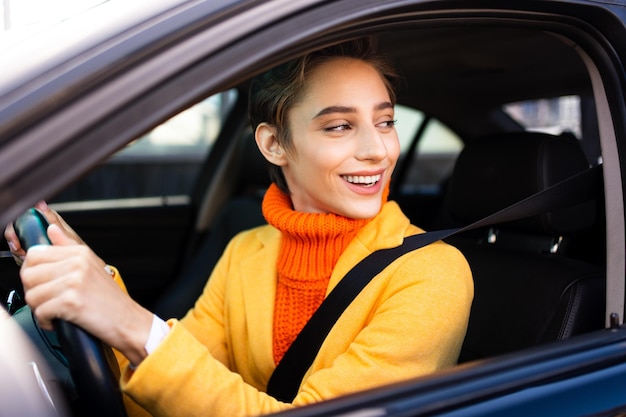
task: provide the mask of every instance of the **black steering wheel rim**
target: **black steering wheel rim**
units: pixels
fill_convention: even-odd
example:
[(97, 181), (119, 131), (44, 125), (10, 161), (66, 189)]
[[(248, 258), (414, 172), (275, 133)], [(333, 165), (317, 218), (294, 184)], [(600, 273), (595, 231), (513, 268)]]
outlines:
[(119, 381), (120, 374), (115, 356), (111, 348), (81, 328), (65, 321), (56, 320), (54, 324), (63, 352), (67, 359), (69, 370), (75, 386), (81, 408), (89, 411), (89, 415), (100, 417), (126, 417)]

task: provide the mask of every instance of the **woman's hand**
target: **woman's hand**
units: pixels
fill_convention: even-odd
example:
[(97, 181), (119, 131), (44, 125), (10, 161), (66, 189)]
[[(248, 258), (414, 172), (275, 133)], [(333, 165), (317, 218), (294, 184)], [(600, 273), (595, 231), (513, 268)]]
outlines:
[[(58, 213), (50, 208), (44, 201), (41, 201), (34, 206), (44, 214), (49, 224), (54, 224), (58, 226), (64, 231), (67, 236), (71, 237), (74, 241), (84, 245), (84, 243), (78, 235), (63, 219)], [(4, 234), (10, 249), (16, 261), (20, 265), (24, 261), (25, 251), (21, 246), (20, 242), (13, 227), (12, 223), (6, 226)]]
[[(52, 320), (62, 319), (77, 325), (109, 345), (118, 349), (134, 364), (138, 365), (146, 356), (144, 348), (150, 331), (153, 317), (151, 313), (132, 300), (118, 285), (105, 268), (105, 263), (51, 210), (43, 211), (51, 223), (47, 231), (53, 246), (33, 246), (26, 255), (20, 273), (25, 292), (25, 299), (35, 315), (41, 327), (45, 329), (52, 329)], [(11, 237), (10, 232), (5, 231), (5, 236)]]

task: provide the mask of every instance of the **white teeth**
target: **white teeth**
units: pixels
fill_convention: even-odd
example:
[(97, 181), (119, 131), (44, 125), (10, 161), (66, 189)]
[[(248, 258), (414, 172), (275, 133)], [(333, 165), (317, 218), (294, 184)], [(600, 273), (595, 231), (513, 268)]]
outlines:
[(358, 184), (372, 185), (377, 182), (381, 179), (381, 175), (379, 173), (378, 175), (368, 176), (360, 176), (344, 175), (343, 178), (347, 181), (351, 183)]

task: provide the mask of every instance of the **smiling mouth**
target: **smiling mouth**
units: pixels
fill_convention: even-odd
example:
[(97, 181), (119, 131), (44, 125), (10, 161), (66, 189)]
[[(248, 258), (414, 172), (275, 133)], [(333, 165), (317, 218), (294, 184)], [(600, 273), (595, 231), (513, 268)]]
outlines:
[(363, 176), (343, 175), (342, 178), (348, 182), (354, 184), (366, 187), (371, 187), (377, 183), (381, 178), (381, 174), (369, 176)]

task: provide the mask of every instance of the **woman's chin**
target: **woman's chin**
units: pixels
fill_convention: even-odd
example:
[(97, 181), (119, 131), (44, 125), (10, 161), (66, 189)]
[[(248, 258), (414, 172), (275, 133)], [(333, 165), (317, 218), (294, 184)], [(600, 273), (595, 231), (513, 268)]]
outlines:
[(374, 217), (381, 211), (382, 205), (380, 199), (375, 199), (377, 200), (370, 203), (361, 202), (345, 208), (342, 213), (337, 213), (347, 217), (357, 219), (369, 219)]

